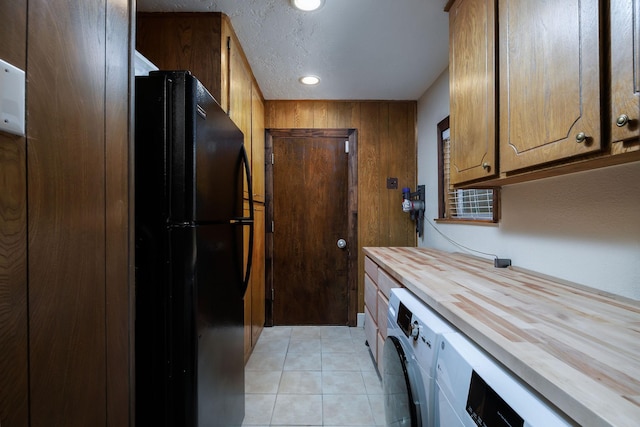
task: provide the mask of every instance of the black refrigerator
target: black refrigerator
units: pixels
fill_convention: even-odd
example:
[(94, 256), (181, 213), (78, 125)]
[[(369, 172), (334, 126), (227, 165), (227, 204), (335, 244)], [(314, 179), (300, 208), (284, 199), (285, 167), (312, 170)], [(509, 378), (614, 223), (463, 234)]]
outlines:
[[(245, 217), (243, 211), (243, 181), (246, 176), (251, 196), (251, 179), (242, 133), (199, 81), (187, 71), (158, 71), (136, 79), (135, 86), (135, 288), (135, 398), (136, 422), (139, 426), (195, 427), (220, 426), (241, 426), (244, 416), (244, 312), (243, 297), (248, 283), (253, 235), (253, 202), (249, 200), (251, 216)], [(244, 256), (244, 236), (249, 233), (248, 257)]]

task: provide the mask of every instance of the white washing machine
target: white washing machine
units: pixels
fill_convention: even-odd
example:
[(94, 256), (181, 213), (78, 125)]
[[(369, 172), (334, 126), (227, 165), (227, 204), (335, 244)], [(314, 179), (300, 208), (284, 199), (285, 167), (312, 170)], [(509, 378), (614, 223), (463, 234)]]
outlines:
[(436, 421), (435, 426), (450, 427), (509, 427), (551, 427), (572, 425), (550, 406), (541, 400), (521, 382), (477, 347), (462, 334), (445, 335), (440, 343), (437, 359), (436, 380)]
[(406, 289), (392, 289), (389, 302), (388, 315), (388, 333), (383, 350), (383, 387), (385, 395), (385, 407), (387, 426), (425, 427), (434, 425), (434, 413), (435, 367), (439, 345), (442, 335), (455, 332), (453, 328), (414, 295)]

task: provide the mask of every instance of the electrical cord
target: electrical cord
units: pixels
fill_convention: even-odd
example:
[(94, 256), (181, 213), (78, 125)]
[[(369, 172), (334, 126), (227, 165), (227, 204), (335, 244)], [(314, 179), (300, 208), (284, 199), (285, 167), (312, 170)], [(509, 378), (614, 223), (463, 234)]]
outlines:
[(425, 221), (439, 234), (446, 240), (450, 243), (470, 253), (477, 253), (493, 257), (495, 261), (499, 259), (498, 255), (490, 253), (480, 251), (470, 248), (459, 243), (447, 236), (442, 232), (429, 220), (425, 216)]

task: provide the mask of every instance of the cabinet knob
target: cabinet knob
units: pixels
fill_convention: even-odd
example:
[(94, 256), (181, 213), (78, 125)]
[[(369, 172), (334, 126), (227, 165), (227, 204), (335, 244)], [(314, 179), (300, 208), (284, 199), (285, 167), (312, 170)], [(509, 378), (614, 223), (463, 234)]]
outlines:
[(483, 164), (482, 162), (482, 168), (486, 170), (487, 171), (489, 171), (491, 166), (488, 162), (484, 162)]
[(624, 114), (622, 114), (617, 118), (616, 123), (617, 127), (622, 127), (629, 123), (629, 119), (628, 115)]
[(576, 142), (579, 143), (583, 143), (587, 138), (587, 137), (584, 132), (579, 132), (576, 136)]

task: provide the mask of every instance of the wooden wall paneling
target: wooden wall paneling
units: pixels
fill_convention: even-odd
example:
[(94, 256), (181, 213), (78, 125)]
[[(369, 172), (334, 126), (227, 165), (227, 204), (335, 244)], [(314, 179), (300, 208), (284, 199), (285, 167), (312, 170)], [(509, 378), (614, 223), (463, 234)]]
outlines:
[(133, 358), (130, 351), (133, 347), (133, 270), (134, 236), (133, 229), (129, 227), (129, 219), (134, 217), (133, 206), (129, 202), (130, 177), (133, 172), (129, 167), (129, 159), (133, 159), (129, 123), (133, 121), (132, 98), (128, 96), (133, 46), (131, 27), (135, 11), (129, 1), (107, 0), (106, 70), (105, 113), (105, 155), (106, 249), (105, 270), (106, 292), (106, 371), (107, 427), (127, 426), (133, 418), (131, 408), (134, 383), (129, 374)]
[(28, 324), (27, 301), (27, 261), (26, 198), (26, 164), (25, 141), (23, 137), (12, 137), (0, 132), (0, 350), (0, 417), (1, 422), (10, 426), (28, 426)]
[(339, 103), (331, 102), (327, 102), (326, 107), (326, 128), (347, 128), (352, 127), (350, 120), (345, 120), (343, 112), (345, 109), (347, 104), (352, 104), (345, 102)]
[(0, 3), (0, 15), (2, 18), (2, 26), (0, 26), (0, 40), (4, 40), (0, 47), (0, 58), (25, 71), (26, 63), (26, 32), (27, 6), (26, 2), (8, 2), (4, 1)]
[(264, 125), (265, 129), (280, 129), (286, 127), (286, 120), (285, 115), (289, 109), (283, 108), (280, 101), (271, 101), (265, 100), (264, 105)]
[(327, 128), (359, 128), (360, 124), (360, 102), (345, 102), (332, 102), (328, 104), (327, 119)]
[(361, 242), (362, 246), (377, 245), (379, 239), (381, 214), (380, 207), (380, 173), (382, 162), (379, 151), (382, 137), (379, 129), (380, 117), (380, 104), (365, 102), (360, 104), (361, 120), (359, 131), (360, 142), (359, 147), (359, 175), (358, 179), (359, 207), (359, 233), (362, 237)]
[[(410, 127), (416, 122), (411, 103), (398, 103), (389, 109), (388, 127), (389, 131), (389, 144), (385, 145), (386, 154), (390, 160), (390, 174), (398, 179), (398, 190), (387, 190), (388, 199), (386, 200), (388, 204), (389, 226), (389, 246), (416, 246), (415, 222), (410, 220), (410, 215), (402, 211), (402, 187), (410, 187), (412, 191), (416, 191), (417, 155), (416, 146), (409, 143), (415, 134), (415, 130)], [(404, 144), (397, 144), (396, 141), (408, 141)]]
[(276, 101), (274, 102), (266, 101), (264, 106), (268, 107), (268, 114), (265, 115), (265, 128), (286, 128), (288, 123), (294, 124), (290, 118), (294, 109), (294, 101)]
[(379, 229), (378, 242), (376, 246), (392, 246), (392, 228), (391, 219), (395, 217), (391, 204), (394, 194), (400, 190), (400, 181), (397, 190), (391, 190), (387, 188), (386, 181), (389, 177), (393, 177), (398, 178), (398, 154), (399, 144), (393, 143), (399, 140), (398, 135), (392, 135), (389, 128), (389, 103), (385, 102), (380, 104), (380, 113), (379, 128), (380, 142), (377, 154), (381, 159), (385, 159), (380, 165), (380, 174), (378, 177), (378, 192), (380, 203), (380, 216)]
[(313, 128), (328, 128), (328, 101), (313, 101)]
[[(383, 142), (380, 130), (381, 115), (380, 110), (380, 103), (368, 102), (362, 102), (360, 105), (361, 121), (358, 135), (360, 140), (358, 158), (359, 163), (358, 174), (358, 196), (359, 204), (358, 208), (359, 218), (358, 224), (359, 252), (363, 246), (380, 246), (381, 224), (384, 220), (380, 202), (381, 180), (385, 178), (380, 176), (383, 160), (380, 156), (380, 146)], [(364, 271), (364, 257), (359, 255), (358, 260), (358, 312), (364, 312), (364, 280), (362, 272)]]
[(28, 11), (29, 27), (27, 61), (28, 149), (29, 321), (30, 373), (30, 426), (105, 426), (106, 415), (105, 310), (105, 118), (104, 103), (105, 81), (105, 1), (81, 2), (66, 0), (30, 0)]
[[(406, 172), (408, 176), (407, 178), (407, 182), (413, 182), (412, 190), (416, 191), (419, 184), (418, 179), (418, 157), (417, 118), (417, 103), (411, 103), (409, 105), (406, 123), (407, 131), (407, 137), (408, 143), (406, 147), (407, 155), (406, 154), (407, 163)], [(418, 236), (416, 232), (415, 222), (409, 219), (407, 232), (409, 237), (409, 239), (406, 246), (417, 246), (418, 242)]]
[[(27, 267), (26, 138), (5, 133), (0, 131), (0, 350), (0, 422), (5, 426), (28, 427), (28, 324), (27, 301)], [(0, 26), (0, 58), (23, 70), (26, 66), (26, 48), (27, 6), (26, 2), (2, 1), (0, 5), (0, 14), (2, 22)]]
[(294, 128), (314, 128), (314, 120), (313, 101), (298, 101), (295, 103), (294, 116)]
[(283, 118), (277, 116), (283, 116), (285, 108), (282, 108), (281, 101), (277, 101), (279, 102), (265, 100), (265, 128), (283, 128), (285, 127)]

